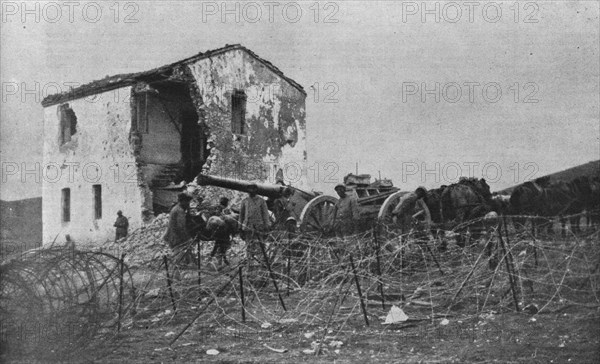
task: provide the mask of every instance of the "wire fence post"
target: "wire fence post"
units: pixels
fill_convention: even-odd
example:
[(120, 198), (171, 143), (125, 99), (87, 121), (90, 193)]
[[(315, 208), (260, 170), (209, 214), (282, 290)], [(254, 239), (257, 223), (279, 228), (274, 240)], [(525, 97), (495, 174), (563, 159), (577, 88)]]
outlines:
[(243, 278), (243, 271), (242, 273), (243, 266), (239, 264), (238, 271), (240, 288), (241, 308), (241, 310), (242, 322), (246, 322), (245, 305), (244, 291)]
[(118, 313), (117, 332), (120, 332), (121, 326), (122, 313), (123, 295), (123, 287), (124, 263), (125, 253), (121, 253), (121, 258), (119, 262), (120, 266), (120, 273), (119, 278), (120, 276), (119, 291)]
[(362, 311), (366, 325), (367, 326), (369, 326), (369, 324), (366, 307), (364, 301), (358, 277), (352, 255), (350, 253), (349, 257), (352, 269), (354, 274), (355, 282), (356, 284)]
[(291, 276), (290, 278), (291, 272), (291, 243), (290, 234), (288, 231), (287, 246), (287, 275), (286, 273), (287, 279), (287, 296), (291, 295), (290, 294)]
[(197, 277), (198, 291), (199, 295), (198, 296), (198, 300), (202, 299), (201, 298), (201, 245), (199, 239), (197, 242)]
[(171, 278), (169, 274), (168, 261), (167, 257), (163, 254), (163, 260), (165, 267), (167, 282), (167, 286), (168, 288), (171, 301), (174, 312), (176, 312), (176, 305), (173, 293), (172, 286)]

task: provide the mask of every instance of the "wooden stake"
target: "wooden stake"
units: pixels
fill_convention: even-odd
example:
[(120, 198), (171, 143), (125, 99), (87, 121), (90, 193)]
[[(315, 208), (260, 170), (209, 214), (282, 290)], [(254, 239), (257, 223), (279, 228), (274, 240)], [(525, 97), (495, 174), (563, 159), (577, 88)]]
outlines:
[[(531, 221), (532, 227), (531, 232), (533, 239), (534, 244), (533, 248), (534, 252), (534, 256), (535, 266), (538, 267), (538, 260), (536, 243), (535, 226), (534, 218), (532, 216)], [(506, 235), (508, 238), (508, 233), (506, 229)], [(504, 222), (505, 224), (505, 230), (506, 228), (506, 222)]]
[(238, 269), (239, 278), (241, 302), (241, 308), (242, 322), (246, 322), (245, 312), (245, 308), (244, 289), (243, 280), (242, 265), (240, 265)]
[(199, 239), (197, 242), (197, 251), (198, 249), (197, 256), (197, 276), (198, 274), (197, 280), (199, 296), (198, 295), (198, 300), (201, 300), (201, 245)]
[(287, 248), (287, 296), (291, 295), (290, 294), (290, 288), (291, 280), (290, 276), (291, 272), (291, 245), (289, 233), (288, 231), (288, 236), (287, 243), (288, 241)]
[(121, 326), (122, 311), (123, 291), (123, 285), (124, 263), (124, 259), (126, 254), (122, 253), (120, 261), (120, 277), (119, 294), (118, 315), (117, 332), (120, 332)]
[(367, 326), (369, 326), (369, 323), (366, 308), (362, 294), (361, 288), (360, 285), (355, 266), (352, 255), (350, 254), (349, 256), (351, 265), (354, 275), (355, 281), (357, 288), (357, 290), (359, 297), (362, 311), (366, 325)]
[(176, 311), (176, 306), (172, 289), (171, 283), (171, 279), (169, 274), (168, 263), (167, 257), (163, 255), (163, 260), (165, 267), (166, 272), (167, 284), (171, 300), (172, 306), (175, 313)]

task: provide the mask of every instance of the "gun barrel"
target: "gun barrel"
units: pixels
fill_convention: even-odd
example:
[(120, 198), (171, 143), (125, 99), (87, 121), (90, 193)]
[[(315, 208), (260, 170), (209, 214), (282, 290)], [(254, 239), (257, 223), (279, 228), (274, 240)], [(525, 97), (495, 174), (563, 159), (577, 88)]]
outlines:
[(257, 194), (265, 197), (276, 198), (281, 197), (286, 189), (286, 186), (276, 185), (272, 185), (239, 180), (221, 177), (218, 177), (199, 174), (197, 178), (199, 184), (203, 186), (214, 186), (238, 191), (243, 192), (247, 192), (249, 185), (255, 184), (258, 188)]

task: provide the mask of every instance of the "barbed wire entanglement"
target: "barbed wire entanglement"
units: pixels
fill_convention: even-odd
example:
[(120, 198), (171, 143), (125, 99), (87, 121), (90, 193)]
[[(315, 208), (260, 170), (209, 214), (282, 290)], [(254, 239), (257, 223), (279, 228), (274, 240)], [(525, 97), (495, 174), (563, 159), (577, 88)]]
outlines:
[[(163, 261), (155, 261), (142, 291), (146, 294), (138, 303), (144, 313), (137, 324), (158, 326), (179, 323), (184, 328), (194, 321), (184, 332), (177, 332), (166, 342), (175, 344), (194, 332), (203, 331), (253, 340), (259, 335), (263, 338), (308, 327), (325, 327), (333, 331), (381, 321), (393, 304), (413, 313), (411, 319), (432, 321), (455, 315), (476, 316), (486, 312), (526, 311), (553, 312), (571, 306), (598, 306), (598, 262), (600, 258), (595, 242), (598, 233), (583, 237), (532, 236), (531, 229), (515, 229), (506, 217), (507, 224), (490, 224), (482, 219), (474, 220), (461, 227), (461, 239), (456, 231), (443, 231), (428, 237), (416, 231), (401, 234), (390, 228), (382, 227), (341, 239), (304, 234), (291, 238), (284, 234), (274, 234), (263, 241), (268, 263), (260, 253), (255, 257), (246, 257), (246, 242), (236, 239), (229, 253), (230, 266), (218, 267), (207, 260), (213, 243), (204, 241), (200, 245), (200, 265), (195, 259), (184, 263), (183, 250), (167, 258), (169, 277)], [(197, 258), (198, 246), (192, 246), (191, 255)]]
[(3, 355), (47, 359), (64, 359), (76, 355), (81, 359), (86, 357), (91, 350), (97, 352), (107, 349), (107, 345), (114, 340), (123, 323), (131, 319), (131, 310), (136, 294), (131, 272), (120, 258), (100, 252), (80, 251), (66, 247), (50, 247), (33, 249), (9, 258), (0, 265), (1, 278), (0, 283), (0, 315)]
[[(410, 325), (430, 326), (446, 318), (474, 319), (491, 313), (518, 312), (529, 315), (560, 312), (570, 308), (600, 308), (600, 252), (598, 230), (587, 229), (588, 234), (562, 236), (547, 229), (539, 219), (533, 231), (528, 223), (522, 228), (524, 217), (500, 217), (491, 222), (483, 219), (472, 220), (453, 230), (434, 229), (431, 235), (417, 229), (403, 233), (390, 226), (374, 226), (370, 231), (341, 238), (326, 238), (317, 234), (272, 233), (262, 241), (262, 247), (255, 256), (247, 256), (246, 242), (236, 237), (228, 254), (229, 265), (219, 265), (209, 258), (214, 242), (196, 242), (184, 248), (172, 250), (162, 242), (162, 235), (150, 228), (143, 239), (129, 247), (123, 243), (110, 243), (121, 248), (119, 255), (125, 254), (125, 269), (130, 275), (125, 292), (136, 292), (125, 301), (131, 316), (121, 316), (122, 331), (139, 328), (165, 328), (169, 331), (164, 337), (164, 346), (176, 347), (190, 341), (198, 341), (198, 333), (248, 340), (266, 339), (301, 332), (314, 332), (315, 353), (319, 352), (324, 339), (352, 333), (358, 327), (363, 327), (373, 335), (399, 335), (389, 327), (401, 328)], [(56, 306), (57, 289), (42, 291), (10, 288), (14, 294), (33, 298), (19, 308), (24, 313), (48, 305)], [(11, 282), (39, 276), (44, 268), (26, 265), (12, 267)], [(409, 318), (387, 326), (381, 326), (392, 306), (400, 307)], [(83, 277), (68, 280), (61, 292), (69, 292), (69, 301), (77, 291), (77, 282), (87, 279), (84, 272)], [(53, 275), (44, 275), (46, 286), (59, 285)], [(109, 285), (118, 289), (118, 273)], [(110, 301), (111, 313), (115, 315), (115, 301)], [(147, 237), (155, 235), (161, 237), (150, 242)], [(21, 314), (15, 307), (11, 314)], [(107, 273), (114, 265), (107, 265)]]

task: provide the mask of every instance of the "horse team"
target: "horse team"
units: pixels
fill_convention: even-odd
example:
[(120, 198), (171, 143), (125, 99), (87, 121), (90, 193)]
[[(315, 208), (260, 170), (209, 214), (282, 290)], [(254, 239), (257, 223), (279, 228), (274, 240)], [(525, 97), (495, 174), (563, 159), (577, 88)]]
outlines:
[(491, 212), (501, 215), (507, 215), (511, 216), (516, 229), (524, 227), (527, 221), (531, 221), (532, 231), (549, 233), (554, 218), (560, 219), (563, 235), (566, 234), (567, 221), (570, 222), (571, 231), (576, 234), (582, 231), (580, 224), (581, 218), (585, 217), (588, 226), (598, 226), (600, 222), (600, 177), (581, 176), (566, 182), (561, 181), (551, 182), (550, 177), (543, 177), (520, 185), (514, 188), (511, 195), (491, 194), (489, 186), (484, 179), (468, 178), (461, 178), (458, 183), (430, 190), (424, 199), (430, 211), (432, 222), (443, 229), (459, 231), (467, 228), (468, 222), (473, 220), (482, 219)]

